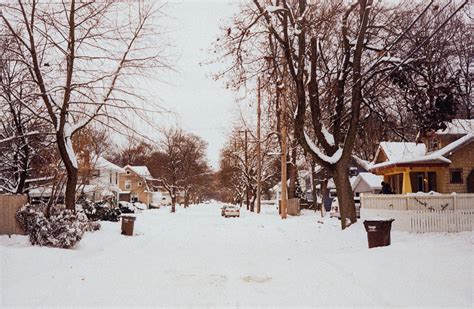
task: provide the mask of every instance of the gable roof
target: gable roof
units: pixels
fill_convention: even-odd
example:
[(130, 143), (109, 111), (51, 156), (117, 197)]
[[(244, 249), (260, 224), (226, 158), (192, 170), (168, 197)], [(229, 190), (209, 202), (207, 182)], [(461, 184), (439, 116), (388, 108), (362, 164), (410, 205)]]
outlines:
[(151, 177), (151, 173), (150, 172), (146, 166), (132, 166), (128, 165), (124, 167), (124, 169), (128, 169), (132, 171), (136, 174), (142, 177), (148, 178)]
[(437, 130), (436, 133), (438, 135), (449, 135), (447, 134), (459, 135), (473, 133), (474, 131), (474, 119), (454, 119), (451, 123), (447, 123), (447, 128), (444, 130)]
[[(469, 133), (453, 142), (440, 149), (430, 153), (426, 153), (426, 148), (423, 143), (418, 145), (423, 145), (423, 147), (413, 152), (407, 154), (407, 156), (394, 156), (392, 160), (388, 160), (384, 162), (379, 163), (372, 166), (371, 171), (378, 168), (390, 166), (398, 164), (423, 163), (451, 163), (451, 159), (445, 158), (448, 156), (454, 151), (468, 144), (474, 140), (474, 133)], [(423, 148), (425, 150), (422, 154), (421, 149)]]
[(367, 185), (373, 189), (381, 189), (381, 183), (383, 180), (383, 176), (372, 174), (374, 173), (367, 172), (363, 172), (361, 173), (360, 173), (352, 184), (352, 189), (353, 189), (357, 186), (360, 181), (364, 181)]
[(425, 154), (426, 150), (426, 146), (422, 143), (406, 142), (381, 142), (377, 151), (375, 158), (377, 158), (381, 149), (384, 152), (388, 159), (388, 161), (395, 161), (403, 159), (414, 158), (418, 157)]
[(125, 171), (124, 169), (118, 166), (107, 160), (103, 157), (102, 156), (98, 156), (96, 160), (94, 165), (96, 169), (109, 170), (121, 173), (124, 173)]

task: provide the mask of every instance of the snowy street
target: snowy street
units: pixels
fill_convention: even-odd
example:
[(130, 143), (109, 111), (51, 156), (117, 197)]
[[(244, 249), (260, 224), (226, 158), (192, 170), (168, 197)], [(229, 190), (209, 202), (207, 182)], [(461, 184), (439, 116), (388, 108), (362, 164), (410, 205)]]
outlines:
[(366, 233), (361, 222), (341, 232), (339, 220), (326, 217), (321, 224), (319, 214), (305, 210), (301, 216), (281, 220), (273, 208), (263, 207), (263, 213), (259, 215), (242, 210), (240, 218), (223, 218), (220, 214), (221, 203), (194, 205), (187, 209), (178, 206), (176, 214), (169, 213), (169, 208), (147, 210), (137, 215), (134, 237), (121, 236), (120, 223), (102, 222), (102, 230), (87, 235), (73, 250), (57, 249), (30, 246), (26, 236), (0, 236), (0, 307), (27, 306), (176, 306), (241, 307), (270, 305), (286, 307), (307, 306), (445, 306), (468, 307), (473, 303), (472, 233), (418, 235), (392, 231), (392, 246), (368, 250)]

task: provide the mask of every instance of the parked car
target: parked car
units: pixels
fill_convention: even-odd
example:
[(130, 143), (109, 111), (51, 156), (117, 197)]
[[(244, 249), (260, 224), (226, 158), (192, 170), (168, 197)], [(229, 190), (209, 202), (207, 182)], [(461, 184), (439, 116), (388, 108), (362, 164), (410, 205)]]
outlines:
[(226, 218), (229, 217), (240, 217), (240, 210), (239, 206), (233, 205), (226, 205), (224, 209), (224, 215)]
[[(337, 197), (333, 199), (331, 206), (330, 214), (330, 218), (335, 217), (339, 218), (340, 220), (340, 216), (339, 205)], [(360, 197), (356, 197), (354, 198), (356, 211), (357, 218), (360, 218)]]

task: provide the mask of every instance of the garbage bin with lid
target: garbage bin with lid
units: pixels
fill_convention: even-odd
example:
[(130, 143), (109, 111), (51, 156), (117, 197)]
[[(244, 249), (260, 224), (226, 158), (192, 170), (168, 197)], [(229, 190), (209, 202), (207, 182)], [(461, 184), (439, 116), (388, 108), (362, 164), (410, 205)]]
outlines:
[(389, 246), (391, 242), (390, 234), (392, 222), (395, 220), (393, 219), (384, 219), (382, 220), (365, 220), (364, 225), (367, 232), (368, 240), (368, 244), (369, 248), (379, 247), (384, 246)]
[(122, 220), (122, 224), (121, 229), (122, 230), (121, 234), (129, 236), (133, 236), (134, 224), (134, 222), (136, 219), (135, 215), (125, 214), (121, 216)]

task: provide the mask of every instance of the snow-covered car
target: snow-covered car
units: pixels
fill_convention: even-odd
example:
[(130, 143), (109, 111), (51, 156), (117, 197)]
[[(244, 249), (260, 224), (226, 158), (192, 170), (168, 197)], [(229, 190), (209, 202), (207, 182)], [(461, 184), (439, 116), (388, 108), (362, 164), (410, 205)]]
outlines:
[[(331, 206), (330, 214), (330, 218), (335, 217), (339, 218), (340, 220), (340, 216), (339, 205), (337, 197), (333, 199)], [(360, 218), (360, 200), (359, 196), (354, 198), (356, 211), (357, 218)]]
[(224, 215), (226, 218), (229, 217), (240, 217), (240, 209), (238, 206), (234, 205), (227, 205), (223, 211), (224, 211)]

